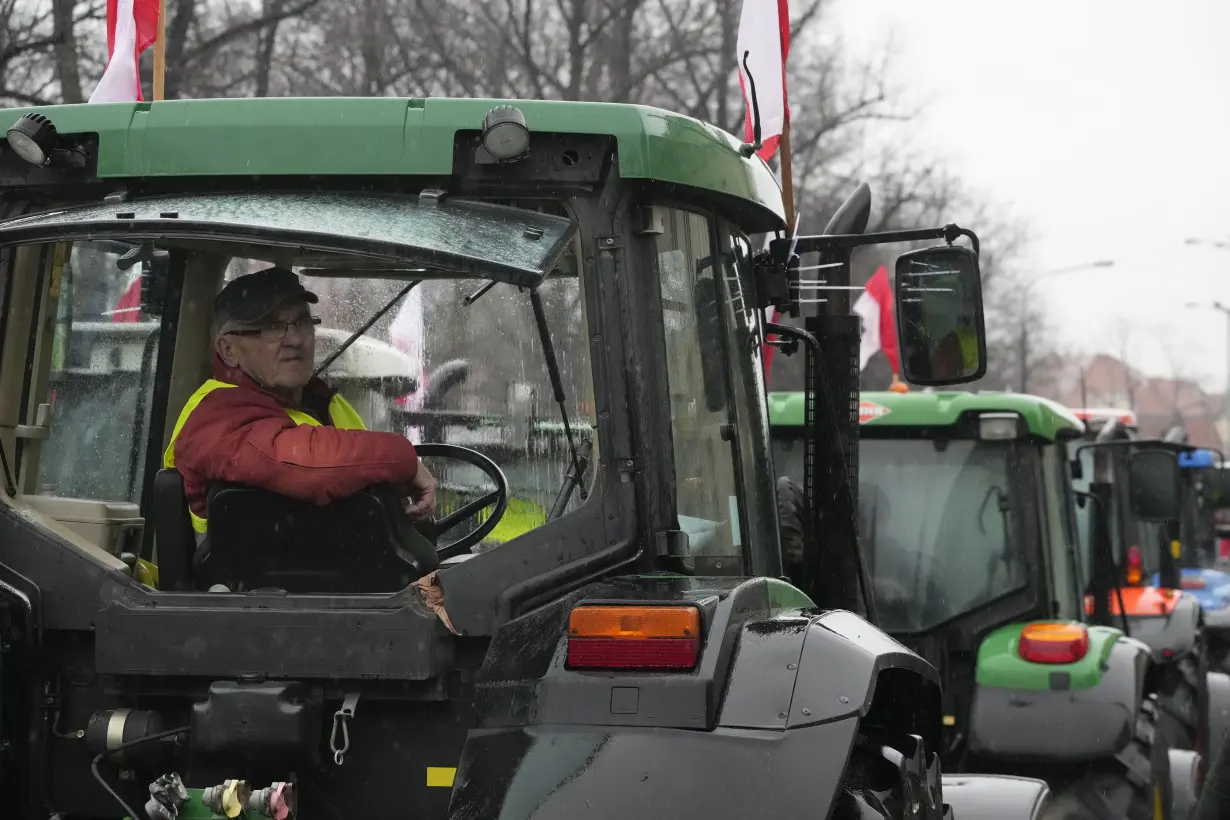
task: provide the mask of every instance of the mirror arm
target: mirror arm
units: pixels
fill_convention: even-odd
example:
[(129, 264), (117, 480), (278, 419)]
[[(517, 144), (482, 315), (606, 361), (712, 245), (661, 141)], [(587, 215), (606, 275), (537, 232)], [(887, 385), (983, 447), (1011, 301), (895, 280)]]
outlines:
[(979, 254), (980, 244), (977, 236), (973, 231), (951, 224), (942, 227), (879, 232), (867, 234), (815, 235), (771, 240), (770, 247), (776, 258), (784, 258), (787, 249), (796, 242), (795, 252), (800, 255), (805, 253), (852, 249), (860, 246), (919, 241), (935, 239), (944, 239), (951, 245), (961, 236), (969, 237), (975, 254)]
[[(1120, 616), (1122, 627), (1125, 637), (1131, 637), (1130, 627), (1127, 618), (1122, 585), (1117, 571), (1113, 571), (1114, 585), (1113, 590), (1116, 594), (1120, 609)], [(1091, 517), (1105, 515), (1105, 509), (1101, 499), (1096, 494), (1084, 491), (1074, 490), (1074, 495), (1087, 504), (1091, 503), (1095, 509), (1091, 509)], [(1116, 566), (1113, 555), (1107, 543), (1102, 552), (1108, 569)], [(1095, 583), (1095, 595), (1100, 591)], [(1091, 544), (1091, 549), (1096, 549), (1097, 545)], [(1098, 607), (1095, 599), (1095, 613)]]
[[(860, 544), (856, 538), (854, 545), (854, 559), (859, 587), (863, 600), (867, 620), (874, 625), (879, 623), (878, 612), (866, 561)], [(822, 361), (823, 352), (819, 342), (815, 336), (804, 330), (790, 326), (771, 323), (764, 323), (764, 335), (774, 334), (810, 348), (817, 361)], [(843, 453), (838, 460), (838, 470), (842, 475), (842, 486), (845, 492), (849, 492), (851, 485), (846, 466), (848, 462)], [(835, 425), (837, 420), (837, 409), (825, 401), (826, 424)], [(815, 515), (814, 510), (805, 509), (807, 519)], [(804, 503), (810, 505), (813, 501), (805, 496)], [(851, 498), (850, 507), (856, 510), (856, 506)]]

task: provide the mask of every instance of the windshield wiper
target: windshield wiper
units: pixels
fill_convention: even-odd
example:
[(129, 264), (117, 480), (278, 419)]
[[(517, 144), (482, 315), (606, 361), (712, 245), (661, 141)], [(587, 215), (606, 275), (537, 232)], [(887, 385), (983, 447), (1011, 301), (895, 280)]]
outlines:
[(574, 486), (578, 489), (580, 499), (584, 502), (588, 496), (584, 481), (584, 473), (587, 467), (587, 459), (582, 459), (576, 445), (567, 410), (566, 396), (541, 295), (536, 287), (530, 290), (530, 299), (555, 400), (559, 408), (571, 457), (570, 471), (560, 494), (552, 508), (548, 521), (561, 515), (569, 500)]
[(17, 489), (2, 442), (0, 442), (0, 465), (3, 469), (3, 475), (6, 491), (10, 497), (15, 497), (17, 493)]
[(317, 377), (343, 353), (361, 336), (365, 334), (373, 325), (423, 280), (416, 280), (410, 282), (385, 305), (375, 313), (361, 326), (342, 343), (338, 349), (328, 356), (322, 364), (318, 366), (312, 374), (313, 378)]
[(999, 511), (1004, 518), (1005, 530), (1007, 529), (1007, 514), (1010, 510), (1010, 504), (1007, 493), (997, 485), (990, 485), (978, 510), (977, 521), (980, 533), (987, 534), (983, 519), (987, 504), (991, 499), (993, 495), (996, 498)]

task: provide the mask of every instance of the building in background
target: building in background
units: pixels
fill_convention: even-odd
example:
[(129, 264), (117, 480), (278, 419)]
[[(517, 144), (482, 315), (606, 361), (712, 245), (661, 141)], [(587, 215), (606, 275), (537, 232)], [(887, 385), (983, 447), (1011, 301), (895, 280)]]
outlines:
[(1219, 394), (1208, 394), (1194, 379), (1153, 377), (1143, 374), (1112, 355), (1099, 354), (1089, 357), (1067, 359), (1050, 378), (1056, 389), (1048, 392), (1047, 396), (1069, 407), (1109, 407), (1129, 409), (1135, 412), (1142, 436), (1161, 436), (1174, 426), (1181, 425), (1186, 429), (1190, 444), (1224, 451), (1230, 436), (1223, 414), (1226, 397)]

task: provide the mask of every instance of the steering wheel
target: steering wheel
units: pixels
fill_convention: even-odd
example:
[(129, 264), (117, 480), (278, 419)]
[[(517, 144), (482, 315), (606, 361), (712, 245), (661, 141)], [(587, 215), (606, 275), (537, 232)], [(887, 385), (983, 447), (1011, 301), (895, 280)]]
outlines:
[(498, 464), (488, 457), (472, 449), (457, 445), (438, 443), (416, 445), (416, 452), (421, 457), (450, 459), (463, 462), (479, 469), (496, 485), (495, 489), (463, 505), (457, 510), (443, 517), (424, 522), (417, 522), (413, 525), (434, 543), (440, 535), (480, 511), (489, 507), (494, 507), (485, 521), (468, 534), (445, 546), (437, 546), (436, 551), (439, 558), (447, 558), (466, 552), (493, 531), (507, 510), (509, 502), (509, 495), (507, 479)]

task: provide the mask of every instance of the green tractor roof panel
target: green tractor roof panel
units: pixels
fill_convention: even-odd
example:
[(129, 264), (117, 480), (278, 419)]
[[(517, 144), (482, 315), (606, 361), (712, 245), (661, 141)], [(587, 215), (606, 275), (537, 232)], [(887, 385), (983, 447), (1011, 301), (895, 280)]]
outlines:
[[(890, 392), (864, 392), (860, 394), (860, 424), (879, 427), (902, 426), (953, 426), (966, 412), (1013, 412), (1023, 418), (1031, 434), (1049, 440), (1078, 436), (1084, 432), (1084, 425), (1071, 411), (1056, 402), (1037, 396), (1007, 393), (975, 393), (951, 391), (947, 392), (921, 392), (901, 394)], [(804, 394), (791, 392), (769, 394), (770, 423), (775, 426), (802, 426), (804, 422)]]
[(8, 109), (11, 122), (30, 112), (49, 116), (59, 134), (98, 134), (97, 176), (101, 178), (285, 175), (450, 175), (453, 171), (455, 133), (480, 130), (487, 112), (495, 105), (512, 105), (522, 111), (531, 132), (610, 134), (617, 139), (619, 170), (624, 178), (653, 180), (696, 187), (752, 201), (783, 226), (785, 221), (780, 189), (764, 161), (740, 156), (738, 139), (713, 125), (652, 107), (621, 104), (522, 100), (368, 98), (272, 98), (264, 99), (220, 99), (50, 106)]

